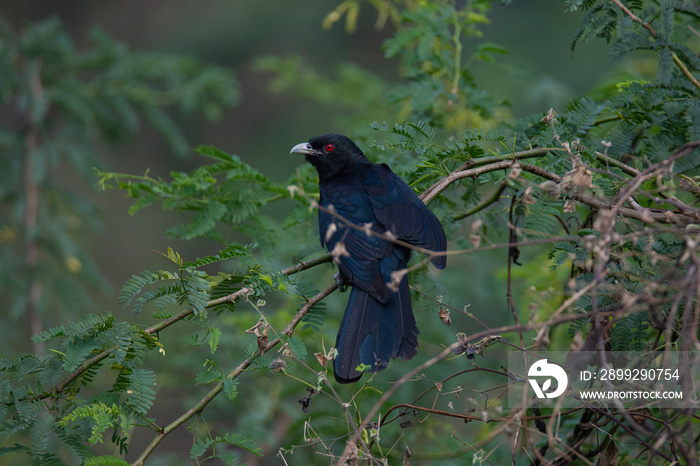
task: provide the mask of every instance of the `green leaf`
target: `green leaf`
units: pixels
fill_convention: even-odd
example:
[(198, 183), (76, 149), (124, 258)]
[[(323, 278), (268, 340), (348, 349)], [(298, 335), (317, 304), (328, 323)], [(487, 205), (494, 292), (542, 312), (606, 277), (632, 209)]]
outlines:
[(100, 456), (86, 459), (82, 464), (82, 466), (130, 466), (128, 462), (122, 458), (116, 456), (108, 455), (103, 455), (105, 456)]
[(301, 360), (305, 359), (307, 355), (306, 347), (302, 340), (298, 337), (294, 336), (293, 337), (284, 339), (286, 344), (287, 344), (289, 349), (293, 352), (295, 356)]
[(209, 344), (211, 352), (213, 355), (215, 353), (219, 343), (221, 336), (222, 333), (220, 329), (216, 327), (215, 327), (210, 330), (209, 337)]
[(228, 246), (215, 255), (199, 258), (194, 261), (186, 262), (183, 264), (183, 268), (187, 268), (192, 267), (197, 268), (214, 263), (238, 257), (248, 257), (251, 255), (251, 251), (255, 248), (254, 244), (245, 245), (245, 246), (234, 243)]
[(140, 293), (145, 286), (166, 280), (176, 280), (180, 277), (176, 275), (166, 271), (151, 272), (146, 270), (141, 273), (140, 276), (134, 275), (123, 286), (119, 294), (118, 303), (126, 307), (130, 304), (135, 297)]
[(262, 457), (264, 454), (261, 448), (255, 443), (246, 437), (236, 434), (225, 434), (225, 435), (204, 441), (198, 439), (190, 450), (190, 457), (194, 459), (200, 458), (213, 444), (224, 443), (242, 448), (257, 456)]
[(52, 340), (56, 338), (63, 337), (65, 328), (61, 325), (41, 332), (32, 336), (32, 341), (37, 344), (44, 343), (48, 341)]
[(223, 390), (229, 400), (233, 401), (237, 398), (238, 394), (237, 388), (238, 384), (238, 380), (224, 379), (223, 384)]
[(151, 407), (155, 398), (155, 394), (156, 378), (155, 374), (152, 370), (138, 369), (126, 377), (129, 382), (126, 401), (134, 411), (144, 416)]
[(222, 379), (222, 375), (220, 371), (215, 368), (210, 366), (205, 370), (198, 373), (195, 378), (195, 383), (207, 385)]

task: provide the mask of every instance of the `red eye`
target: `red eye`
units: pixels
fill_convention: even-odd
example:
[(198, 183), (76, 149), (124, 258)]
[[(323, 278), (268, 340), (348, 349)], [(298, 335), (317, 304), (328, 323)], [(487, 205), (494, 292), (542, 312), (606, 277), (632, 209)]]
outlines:
[(326, 144), (324, 148), (326, 152), (330, 153), (331, 152), (334, 150), (334, 145), (330, 144)]

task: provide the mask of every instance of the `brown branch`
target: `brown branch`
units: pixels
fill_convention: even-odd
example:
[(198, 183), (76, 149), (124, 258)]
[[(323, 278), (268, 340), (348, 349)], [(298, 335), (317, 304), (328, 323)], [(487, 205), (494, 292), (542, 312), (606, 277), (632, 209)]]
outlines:
[[(163, 440), (164, 438), (187, 421), (202, 412), (209, 403), (223, 390), (224, 382), (220, 381), (198, 402), (175, 420), (160, 430), (141, 454), (132, 464), (132, 466), (143, 465), (147, 458)], [(282, 333), (285, 337), (291, 336), (295, 328), (312, 307), (337, 289), (337, 283), (333, 283), (320, 292), (308, 301), (295, 315), (285, 328)], [(234, 380), (238, 377), (258, 358), (276, 346), (281, 342), (281, 338), (275, 338), (266, 343), (262, 349), (247, 358), (225, 376), (225, 380)]]
[[(658, 36), (650, 24), (644, 21), (632, 12), (619, 0), (610, 0), (621, 9), (621, 11), (648, 31), (652, 38), (657, 39)], [(682, 72), (696, 87), (700, 88), (700, 82), (690, 71), (674, 51), (672, 53), (672, 59)]]
[(475, 177), (481, 174), (508, 168), (517, 160), (529, 158), (540, 157), (546, 156), (550, 152), (563, 150), (556, 148), (539, 148), (525, 151), (516, 152), (507, 156), (490, 156), (471, 160), (462, 166), (437, 182), (420, 195), (421, 200), (426, 204), (428, 204), (443, 191), (453, 183), (461, 179), (471, 177)]
[(672, 459), (652, 446), (638, 435), (628, 426), (621, 421), (613, 414), (598, 408), (582, 400), (580, 400), (587, 408), (611, 420), (617, 425), (623, 429), (647, 449), (651, 452), (667, 461), (671, 462)]
[[(56, 396), (62, 392), (68, 386), (86, 372), (89, 368), (107, 358), (116, 347), (114, 346), (104, 350), (83, 363), (63, 380), (57, 384), (54, 388), (45, 392), (22, 399), (29, 402)], [(194, 314), (194, 308), (189, 308), (142, 331), (150, 335), (158, 332)], [(329, 253), (308, 261), (300, 262), (296, 265), (280, 271), (282, 275), (288, 276), (329, 261), (331, 259)], [(242, 297), (246, 297), (252, 290), (246, 287), (243, 287), (235, 292), (223, 297), (208, 301), (206, 305), (207, 309), (225, 303), (234, 303)]]
[[(556, 149), (550, 148), (544, 148), (536, 150), (526, 151), (516, 153), (510, 158), (493, 161), (493, 157), (475, 160), (473, 164), (487, 159), (493, 162), (475, 168), (459, 169), (451, 173), (437, 182), (421, 194), (420, 198), (427, 204), (453, 183), (464, 178), (477, 177), (482, 174), (511, 168), (517, 159), (537, 157), (541, 157)], [(620, 206), (614, 210), (622, 216), (648, 223), (674, 224), (685, 225), (700, 222), (700, 212), (696, 209), (685, 209), (681, 212), (673, 212), (669, 210), (660, 211), (646, 208), (639, 210)], [(677, 149), (668, 159), (641, 172), (636, 172), (637, 177), (642, 176), (646, 179), (650, 177), (649, 173), (668, 168), (673, 161), (688, 155), (700, 145), (700, 141), (694, 141), (686, 144)], [(581, 192), (576, 192), (569, 195), (574, 199), (597, 210), (610, 210), (614, 207), (611, 203)], [(561, 183), (563, 178), (542, 168), (527, 164), (519, 164), (522, 169), (546, 179)], [(488, 198), (490, 204), (498, 199)], [(467, 215), (460, 215), (455, 219), (460, 219)]]
[[(631, 180), (628, 187), (618, 195), (612, 210), (614, 215), (621, 206), (636, 190), (642, 183), (655, 175), (659, 171), (669, 169), (675, 161), (688, 155), (695, 151), (700, 145), (700, 140), (686, 143), (677, 148), (668, 158), (658, 163), (653, 165), (638, 173), (636, 177)], [(693, 213), (696, 220), (699, 218), (697, 211)]]
[[(37, 181), (34, 166), (32, 162), (39, 146), (39, 129), (36, 122), (40, 119), (39, 115), (31, 114), (27, 119), (29, 123), (25, 135), (25, 150), (22, 170), (23, 176), (25, 202), (24, 217), (24, 223), (26, 243), (25, 248), (25, 265), (30, 281), (27, 293), (27, 298), (25, 314), (30, 335), (41, 333), (43, 325), (41, 317), (38, 313), (38, 308), (41, 298), (43, 286), (36, 271), (39, 261), (39, 240), (37, 236), (38, 228), (39, 204), (41, 196), (40, 187)], [(27, 66), (30, 82), (30, 91), (32, 99), (37, 100), (44, 99), (44, 91), (40, 71), (41, 67), (39, 63), (34, 66)], [(34, 347), (34, 354), (43, 354), (44, 344), (40, 343)]]
[(507, 187), (507, 183), (501, 182), (498, 187), (491, 196), (478, 205), (466, 211), (453, 217), (453, 221), (457, 221), (475, 214), (500, 200), (500, 197)]
[[(686, 211), (680, 213), (667, 210), (659, 211), (646, 208), (639, 210), (620, 206), (616, 208), (616, 213), (626, 217), (648, 223), (673, 224), (685, 225), (695, 223), (700, 221), (700, 213), (698, 210)], [(609, 201), (603, 200), (587, 194), (579, 192), (570, 193), (570, 197), (597, 210), (612, 210), (615, 206)], [(532, 173), (546, 179), (561, 183), (563, 179), (562, 177), (537, 166), (526, 164), (521, 165), (522, 170)]]
[[(519, 325), (503, 326), (475, 333), (453, 343), (442, 351), (406, 374), (393, 384), (380, 398), (373, 406), (364, 418), (357, 432), (361, 432), (367, 428), (379, 411), (384, 403), (391, 398), (397, 390), (417, 374), (422, 372), (448, 356), (454, 354), (454, 351), (460, 348), (465, 344), (493, 335), (516, 332), (534, 330), (541, 326), (551, 326), (588, 318), (589, 314), (583, 313), (561, 316), (554, 319), (550, 319), (544, 322)], [(360, 440), (360, 433), (356, 433), (349, 442), (343, 454), (336, 465), (343, 466), (352, 455), (353, 446)], [(619, 310), (613, 311), (602, 311), (597, 314), (600, 316), (614, 316)]]

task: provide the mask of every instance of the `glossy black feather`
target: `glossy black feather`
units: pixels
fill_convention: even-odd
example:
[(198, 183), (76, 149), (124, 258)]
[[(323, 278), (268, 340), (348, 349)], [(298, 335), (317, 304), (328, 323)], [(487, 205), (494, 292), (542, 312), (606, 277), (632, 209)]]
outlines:
[[(342, 383), (354, 382), (363, 375), (354, 369), (361, 363), (371, 367), (372, 372), (384, 369), (392, 358), (410, 359), (416, 354), (418, 329), (412, 311), (407, 280), (405, 275), (393, 292), (388, 285), (392, 280), (392, 273), (406, 268), (411, 254), (410, 249), (383, 238), (367, 234), (368, 230), (382, 234), (388, 231), (399, 240), (430, 251), (440, 252), (446, 250), (446, 238), (440, 222), (403, 180), (393, 173), (387, 165), (371, 163), (350, 139), (341, 135), (331, 134), (312, 138), (308, 143), (296, 145), (292, 152), (301, 153), (318, 171), (320, 188), (319, 227), (321, 242), (332, 253), (342, 275), (353, 286), (335, 344), (339, 354), (334, 363), (335, 378)], [(436, 267), (443, 269), (447, 263), (444, 255), (435, 255), (431, 260)]]

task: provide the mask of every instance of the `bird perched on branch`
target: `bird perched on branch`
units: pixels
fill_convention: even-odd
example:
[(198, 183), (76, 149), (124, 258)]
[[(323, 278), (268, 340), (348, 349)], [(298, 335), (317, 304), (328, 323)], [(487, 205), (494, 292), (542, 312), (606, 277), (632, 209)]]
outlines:
[[(335, 379), (341, 383), (355, 382), (363, 376), (356, 368), (364, 363), (373, 372), (385, 369), (391, 359), (400, 357), (407, 361), (417, 354), (418, 330), (411, 306), (406, 270), (412, 249), (438, 253), (446, 250), (446, 237), (440, 222), (408, 185), (385, 164), (375, 164), (368, 160), (360, 149), (347, 137), (335, 133), (315, 137), (292, 148), (291, 153), (303, 155), (318, 171), (320, 196), (318, 217), (321, 243), (330, 251), (339, 269), (336, 279), (342, 292), (345, 284), (353, 285), (336, 340), (337, 357), (334, 362)], [(430, 254), (430, 259), (437, 268), (442, 269), (446, 266), (446, 255)]]

